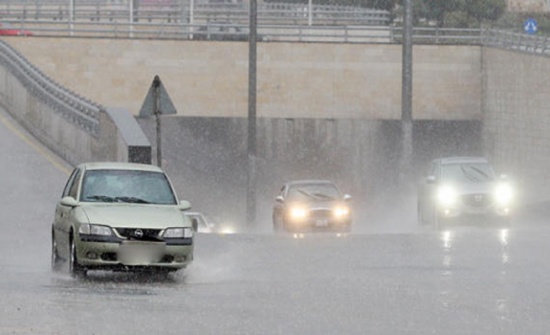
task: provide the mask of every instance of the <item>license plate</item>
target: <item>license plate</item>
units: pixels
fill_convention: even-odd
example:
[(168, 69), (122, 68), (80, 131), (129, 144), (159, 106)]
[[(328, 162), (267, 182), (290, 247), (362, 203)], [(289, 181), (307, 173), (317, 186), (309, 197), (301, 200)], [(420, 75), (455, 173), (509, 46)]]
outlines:
[(148, 265), (159, 262), (165, 254), (165, 243), (137, 242), (133, 241), (131, 242), (124, 242), (119, 246), (118, 257), (119, 262), (125, 265)]
[(324, 227), (328, 226), (328, 220), (326, 219), (317, 219), (315, 225), (316, 223), (316, 227)]

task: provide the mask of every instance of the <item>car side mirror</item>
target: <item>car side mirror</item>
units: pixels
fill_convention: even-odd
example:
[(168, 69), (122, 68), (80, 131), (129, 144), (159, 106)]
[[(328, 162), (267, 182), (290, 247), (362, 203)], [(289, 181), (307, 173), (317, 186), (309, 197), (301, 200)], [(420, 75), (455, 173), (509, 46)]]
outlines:
[(351, 195), (347, 194), (346, 193), (343, 197), (344, 202), (345, 201), (348, 201), (352, 199)]
[(277, 196), (275, 199), (275, 201), (280, 203), (284, 203), (284, 198), (281, 196)]
[(189, 201), (183, 200), (181, 200), (179, 205), (179, 209), (183, 211), (191, 209), (191, 203)]
[(435, 184), (436, 182), (436, 177), (432, 175), (430, 177), (429, 175), (426, 179), (426, 183), (429, 184)]
[(65, 196), (67, 197), (63, 197), (60, 202), (61, 205), (74, 208), (75, 207), (79, 204), (78, 203), (72, 196)]

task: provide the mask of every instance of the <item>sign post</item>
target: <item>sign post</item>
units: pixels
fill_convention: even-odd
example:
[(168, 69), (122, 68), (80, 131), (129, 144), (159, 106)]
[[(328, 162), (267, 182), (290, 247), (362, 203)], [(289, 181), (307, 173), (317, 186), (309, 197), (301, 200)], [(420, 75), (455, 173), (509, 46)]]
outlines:
[(157, 166), (162, 167), (162, 149), (161, 120), (160, 116), (170, 114), (178, 114), (167, 92), (158, 75), (156, 75), (148, 92), (139, 113), (139, 117), (148, 117), (153, 115), (155, 116), (156, 126)]

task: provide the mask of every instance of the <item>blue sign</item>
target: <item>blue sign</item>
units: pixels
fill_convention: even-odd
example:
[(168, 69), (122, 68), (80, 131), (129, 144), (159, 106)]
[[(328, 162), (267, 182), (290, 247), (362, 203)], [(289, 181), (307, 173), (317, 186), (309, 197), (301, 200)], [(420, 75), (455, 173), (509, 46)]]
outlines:
[(538, 25), (536, 20), (532, 18), (528, 18), (524, 23), (524, 31), (529, 34), (534, 34), (536, 33), (538, 29)]

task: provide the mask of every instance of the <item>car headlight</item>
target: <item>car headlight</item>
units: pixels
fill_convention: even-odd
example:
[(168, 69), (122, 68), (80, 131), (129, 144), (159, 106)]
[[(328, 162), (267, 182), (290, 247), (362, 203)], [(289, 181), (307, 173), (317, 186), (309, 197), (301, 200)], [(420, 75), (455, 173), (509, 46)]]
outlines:
[(290, 210), (290, 215), (292, 219), (303, 219), (307, 217), (308, 215), (308, 211), (306, 208), (302, 207), (292, 207)]
[(167, 228), (164, 233), (163, 236), (165, 238), (189, 238), (193, 237), (193, 235), (192, 228), (187, 228), (180, 227), (176, 228)]
[(333, 213), (336, 218), (343, 218), (349, 216), (350, 212), (349, 208), (345, 206), (339, 206), (335, 208), (334, 207)]
[(438, 189), (437, 196), (437, 200), (440, 205), (446, 206), (450, 206), (454, 205), (457, 201), (458, 197), (458, 195), (454, 188), (448, 185), (443, 185)]
[(110, 227), (102, 225), (90, 224), (82, 224), (79, 228), (79, 234), (86, 235), (112, 236), (112, 231)]
[(497, 204), (505, 206), (510, 204), (513, 198), (513, 192), (512, 188), (509, 184), (505, 183), (501, 183), (496, 186), (494, 196)]

